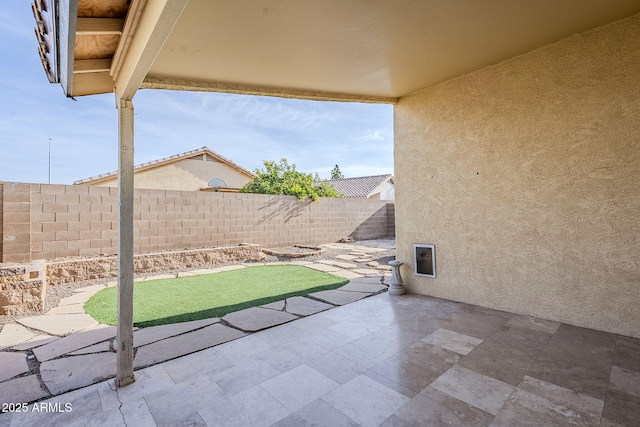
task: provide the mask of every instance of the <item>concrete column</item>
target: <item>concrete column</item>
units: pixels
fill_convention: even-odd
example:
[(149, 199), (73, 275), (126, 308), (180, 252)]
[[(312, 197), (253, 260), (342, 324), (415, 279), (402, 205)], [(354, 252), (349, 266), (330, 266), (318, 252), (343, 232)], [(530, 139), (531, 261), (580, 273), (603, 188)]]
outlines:
[(134, 156), (134, 109), (131, 101), (117, 99), (119, 127), (119, 157), (118, 176), (119, 234), (118, 257), (118, 277), (117, 362), (116, 386), (121, 387), (134, 382), (133, 363), (134, 356), (133, 345), (133, 276), (134, 272), (133, 261), (133, 220)]

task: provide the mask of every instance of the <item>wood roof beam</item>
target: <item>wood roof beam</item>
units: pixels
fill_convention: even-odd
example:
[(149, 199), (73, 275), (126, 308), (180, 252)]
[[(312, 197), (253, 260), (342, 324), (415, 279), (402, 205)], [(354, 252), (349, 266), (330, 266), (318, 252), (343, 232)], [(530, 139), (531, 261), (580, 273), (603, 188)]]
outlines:
[(114, 34), (121, 35), (124, 24), (124, 20), (119, 18), (77, 18), (76, 34), (77, 36), (88, 35), (110, 35)]
[(102, 72), (94, 72), (74, 73), (73, 86), (73, 96), (81, 96), (102, 93), (108, 93), (113, 92), (114, 83), (108, 71)]
[(146, 3), (135, 32), (122, 58), (122, 63), (115, 79), (115, 91), (118, 99), (131, 100), (140, 86), (188, 2), (188, 0), (159, 0)]
[(109, 72), (111, 65), (111, 58), (106, 58), (104, 59), (92, 59), (74, 60), (74, 74), (86, 73), (105, 72)]

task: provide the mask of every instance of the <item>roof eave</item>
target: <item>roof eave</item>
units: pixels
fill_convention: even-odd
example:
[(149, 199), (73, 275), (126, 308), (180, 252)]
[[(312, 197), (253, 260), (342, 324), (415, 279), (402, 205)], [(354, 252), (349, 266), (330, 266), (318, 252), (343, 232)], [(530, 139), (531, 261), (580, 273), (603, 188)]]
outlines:
[(141, 89), (154, 89), (188, 91), (226, 93), (246, 95), (269, 96), (284, 98), (300, 99), (321, 101), (376, 103), (396, 104), (400, 98), (349, 93), (332, 92), (304, 89), (281, 87), (272, 87), (216, 81), (207, 81), (147, 75), (140, 86)]
[(73, 97), (73, 78), (76, 32), (78, 8), (78, 0), (58, 0), (54, 12), (58, 26), (58, 30), (56, 40), (56, 48), (58, 55), (58, 71), (59, 81), (66, 97)]

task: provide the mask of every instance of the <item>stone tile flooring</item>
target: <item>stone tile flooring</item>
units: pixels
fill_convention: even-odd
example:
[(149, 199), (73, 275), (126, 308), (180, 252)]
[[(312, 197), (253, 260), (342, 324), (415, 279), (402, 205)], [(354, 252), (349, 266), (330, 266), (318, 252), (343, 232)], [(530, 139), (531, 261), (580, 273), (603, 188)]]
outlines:
[[(136, 371), (136, 382), (117, 391), (111, 379), (36, 403), (38, 409), (46, 402), (49, 412), (5, 413), (0, 416), (0, 426), (50, 425), (95, 426), (388, 426), (637, 426), (640, 419), (640, 340), (418, 295), (391, 296), (383, 293), (236, 339)], [(28, 382), (32, 375), (15, 379), (15, 388), (39, 388)], [(16, 370), (24, 369), (20, 363), (10, 362)]]

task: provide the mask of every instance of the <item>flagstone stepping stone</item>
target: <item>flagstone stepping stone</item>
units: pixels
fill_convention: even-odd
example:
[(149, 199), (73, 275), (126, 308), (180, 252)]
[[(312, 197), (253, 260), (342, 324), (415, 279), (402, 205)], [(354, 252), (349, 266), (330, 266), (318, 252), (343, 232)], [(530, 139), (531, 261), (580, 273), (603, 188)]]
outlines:
[(229, 271), (241, 269), (246, 268), (246, 266), (242, 265), (232, 265), (228, 266), (220, 267), (219, 270), (224, 271)]
[(275, 310), (280, 311), (284, 310), (285, 305), (285, 301), (283, 299), (282, 301), (278, 301), (268, 304), (260, 306), (261, 308), (265, 308)]
[(0, 355), (0, 382), (29, 371), (29, 369), (26, 358), (26, 354), (15, 352), (17, 353), (2, 352)]
[(318, 263), (320, 263), (337, 267), (341, 268), (346, 269), (356, 268), (358, 266), (356, 264), (337, 261), (331, 260), (319, 260)]
[[(239, 264), (246, 267), (254, 267), (259, 266), (274, 265), (272, 264), (268, 264), (265, 262), (246, 262)], [(284, 261), (281, 265), (285, 265)]]
[(224, 320), (233, 326), (242, 330), (253, 332), (265, 329), (297, 319), (298, 317), (290, 313), (266, 309), (258, 307), (253, 307), (251, 308), (235, 312), (225, 315), (222, 319)]
[(53, 308), (46, 313), (47, 315), (60, 314), (80, 314), (85, 313), (84, 308), (84, 303), (79, 303), (77, 304), (64, 305), (57, 307)]
[(335, 262), (334, 265), (335, 266), (345, 269), (352, 269), (357, 268), (357, 265), (352, 263), (342, 262)]
[(336, 255), (335, 258), (347, 261), (350, 261), (355, 259), (359, 257), (360, 256), (350, 255)]
[(22, 326), (17, 324), (5, 324), (0, 333), (0, 349), (14, 346), (33, 338), (36, 335)]
[(197, 276), (199, 274), (192, 272), (178, 272), (177, 275), (178, 278), (187, 277)]
[(290, 261), (289, 264), (292, 265), (307, 266), (313, 264), (313, 262), (309, 261), (305, 261), (297, 260), (295, 261)]
[(312, 264), (308, 265), (305, 265), (305, 267), (324, 272), (332, 272), (338, 271), (342, 270), (338, 267), (333, 266), (324, 264)]
[(337, 290), (327, 290), (309, 294), (312, 296), (319, 299), (330, 303), (336, 305), (343, 305), (351, 303), (361, 299), (371, 294), (356, 292), (352, 292)]
[(213, 274), (221, 272), (222, 270), (218, 268), (214, 268), (216, 269), (199, 269), (190, 271), (190, 273), (194, 273), (197, 275), (202, 275)]
[(354, 269), (353, 271), (359, 274), (366, 275), (364, 276), (371, 275), (380, 275), (380, 271), (379, 271), (375, 269), (359, 268), (361, 269)]
[(116, 336), (117, 330), (116, 326), (98, 325), (96, 327), (72, 334), (46, 345), (35, 348), (33, 351), (39, 361), (43, 362), (97, 343), (103, 341), (110, 339)]
[(348, 254), (354, 256), (357, 258), (362, 257), (366, 255), (365, 252), (359, 251), (353, 251)]
[[(195, 331), (172, 337), (138, 348), (134, 361), (134, 367), (141, 367), (159, 363), (214, 346), (229, 341), (239, 338), (248, 334), (220, 324), (215, 324)], [(277, 312), (270, 310), (264, 310), (268, 311)]]
[(350, 283), (342, 287), (338, 290), (354, 292), (376, 293), (388, 289), (387, 286), (383, 285), (379, 283), (378, 284), (366, 283)]
[(115, 281), (111, 282), (109, 282), (104, 286), (108, 288), (115, 287), (117, 286), (117, 282)]
[(306, 316), (320, 312), (335, 307), (332, 305), (321, 302), (309, 299), (304, 297), (299, 296), (297, 297), (291, 297), (286, 300), (286, 312), (298, 315)]
[(351, 280), (351, 283), (364, 283), (381, 284), (381, 277), (379, 276), (360, 276), (362, 277)]
[(112, 351), (111, 345), (110, 341), (106, 341), (84, 348), (67, 354), (70, 355), (81, 355), (88, 354), (105, 352)]
[(141, 280), (148, 281), (165, 279), (171, 279), (176, 278), (176, 274), (174, 273), (170, 274), (163, 274), (151, 276), (148, 276)]
[(139, 347), (174, 336), (178, 335), (220, 322), (218, 318), (209, 318), (195, 321), (149, 327), (140, 329), (134, 332), (133, 336), (134, 342), (134, 347)]
[(41, 388), (40, 383), (36, 375), (30, 375), (23, 377), (17, 378), (6, 382), (0, 383), (0, 404), (11, 403), (23, 403), (38, 400), (49, 395), (50, 394)]
[(94, 294), (90, 292), (79, 292), (81, 293), (76, 293), (71, 296), (61, 299), (58, 305), (58, 307), (62, 306), (79, 304), (83, 304)]
[(183, 272), (179, 272), (177, 273), (177, 277), (189, 277), (202, 275), (213, 274), (221, 272), (221, 270), (219, 269), (208, 269), (204, 270), (198, 270)]
[(105, 284), (97, 284), (99, 285), (94, 285), (73, 290), (73, 293), (81, 293), (88, 292), (95, 293), (106, 288), (108, 286)]
[(372, 267), (376, 267), (380, 264), (376, 261), (372, 261), (370, 262), (369, 262), (365, 265)]
[(40, 369), (41, 377), (46, 386), (54, 395), (96, 383), (116, 375), (116, 353), (101, 353), (97, 354), (74, 356), (52, 360), (44, 362), (40, 365)]
[(19, 351), (30, 349), (47, 344), (61, 338), (57, 337), (53, 337), (49, 335), (44, 334), (42, 335), (37, 335), (30, 339), (16, 346), (12, 347), (13, 350), (21, 350)]
[(340, 271), (332, 272), (333, 275), (348, 279), (352, 279), (364, 277), (361, 275), (347, 270), (344, 270)]
[(355, 262), (360, 263), (367, 263), (369, 262), (374, 258), (370, 257), (362, 257), (364, 258), (359, 258), (354, 260)]
[(56, 335), (60, 336), (83, 330), (98, 325), (97, 321), (87, 314), (60, 314), (56, 315), (46, 315), (30, 317), (16, 320), (23, 325), (34, 329), (39, 330), (51, 335)]

